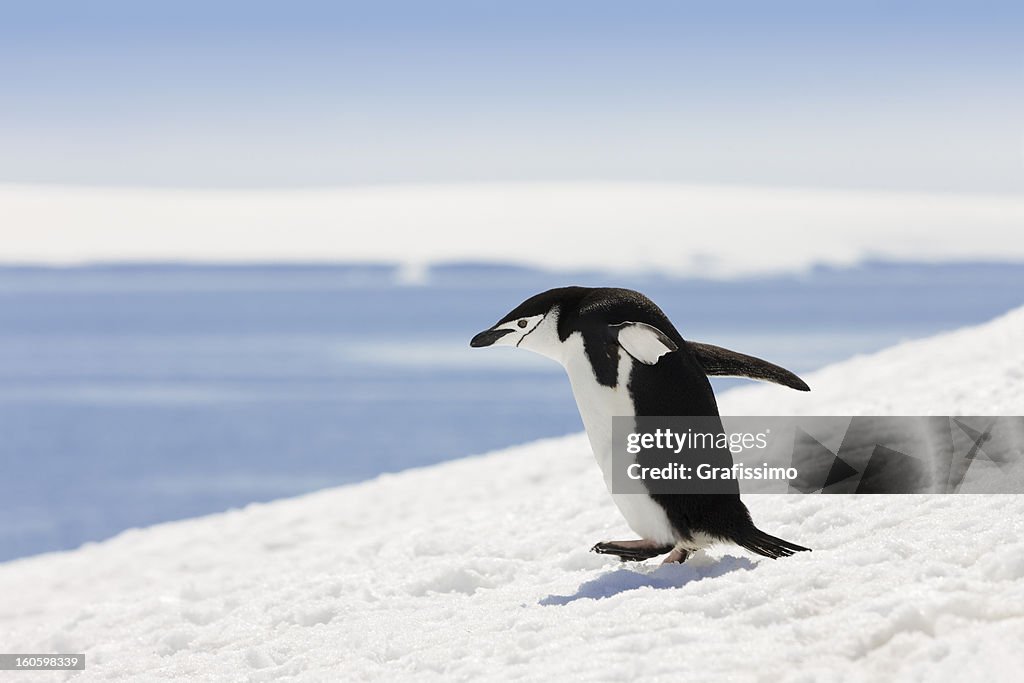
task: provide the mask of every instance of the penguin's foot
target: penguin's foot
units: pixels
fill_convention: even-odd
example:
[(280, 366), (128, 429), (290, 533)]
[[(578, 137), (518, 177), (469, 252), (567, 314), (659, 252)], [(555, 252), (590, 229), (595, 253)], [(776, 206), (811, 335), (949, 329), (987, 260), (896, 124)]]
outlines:
[(621, 562), (632, 561), (641, 561), (670, 552), (675, 553), (672, 545), (661, 545), (652, 541), (640, 540), (599, 542), (592, 547), (591, 551), (600, 554), (609, 554), (618, 556)]
[(686, 550), (677, 547), (672, 550), (662, 562), (662, 564), (682, 563), (686, 561), (690, 553)]

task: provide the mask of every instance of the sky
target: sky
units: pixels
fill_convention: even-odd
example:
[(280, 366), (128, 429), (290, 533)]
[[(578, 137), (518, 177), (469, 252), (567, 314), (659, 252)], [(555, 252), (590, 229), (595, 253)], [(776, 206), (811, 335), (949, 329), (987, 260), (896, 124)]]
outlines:
[(1024, 6), (1019, 3), (869, 2), (534, 2), (197, 2), (0, 2), (0, 183), (217, 188), (319, 187), (389, 183), (615, 180), (980, 193), (1024, 193)]

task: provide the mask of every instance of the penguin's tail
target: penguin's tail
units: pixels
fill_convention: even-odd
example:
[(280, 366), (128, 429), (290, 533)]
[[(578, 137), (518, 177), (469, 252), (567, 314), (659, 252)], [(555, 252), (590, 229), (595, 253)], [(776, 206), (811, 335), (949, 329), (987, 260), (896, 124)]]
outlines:
[(750, 524), (750, 528), (733, 539), (736, 544), (754, 553), (774, 559), (789, 556), (801, 551), (810, 551), (811, 549), (789, 542), (766, 533)]

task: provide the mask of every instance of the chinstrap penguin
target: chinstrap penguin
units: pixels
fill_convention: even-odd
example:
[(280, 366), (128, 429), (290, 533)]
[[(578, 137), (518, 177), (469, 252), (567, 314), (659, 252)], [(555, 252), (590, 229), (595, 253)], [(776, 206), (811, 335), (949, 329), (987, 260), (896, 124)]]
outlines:
[[(778, 383), (804, 392), (810, 389), (797, 375), (766, 361), (715, 346), (685, 341), (660, 308), (640, 292), (616, 288), (565, 287), (546, 291), (527, 299), (493, 326), (472, 338), (471, 347), (510, 346), (528, 349), (559, 362), (566, 370), (596, 460), (612, 490), (612, 416), (719, 416), (718, 408), (708, 375), (742, 376)], [(776, 558), (810, 549), (774, 537), (756, 528), (737, 493), (707, 495), (611, 493), (614, 501), (639, 540), (597, 543), (594, 552), (617, 555), (622, 560), (642, 560), (667, 553), (666, 562), (683, 562), (692, 552), (718, 541), (729, 541), (761, 555)]]

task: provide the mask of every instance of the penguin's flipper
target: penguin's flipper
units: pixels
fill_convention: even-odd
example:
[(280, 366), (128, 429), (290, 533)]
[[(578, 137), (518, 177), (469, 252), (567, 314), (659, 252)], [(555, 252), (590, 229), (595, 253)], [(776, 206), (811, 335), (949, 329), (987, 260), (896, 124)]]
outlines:
[(709, 376), (739, 376), (776, 383), (801, 391), (810, 391), (809, 386), (795, 374), (779, 366), (758, 358), (713, 345), (693, 342), (687, 342), (692, 353)]
[(632, 357), (636, 360), (647, 365), (655, 365), (662, 356), (678, 349), (677, 344), (660, 330), (649, 324), (637, 322), (627, 322), (611, 326), (619, 345)]
[(595, 544), (590, 551), (600, 554), (609, 554), (618, 556), (621, 561), (642, 561), (673, 551), (673, 545), (660, 546), (648, 541), (602, 542)]

